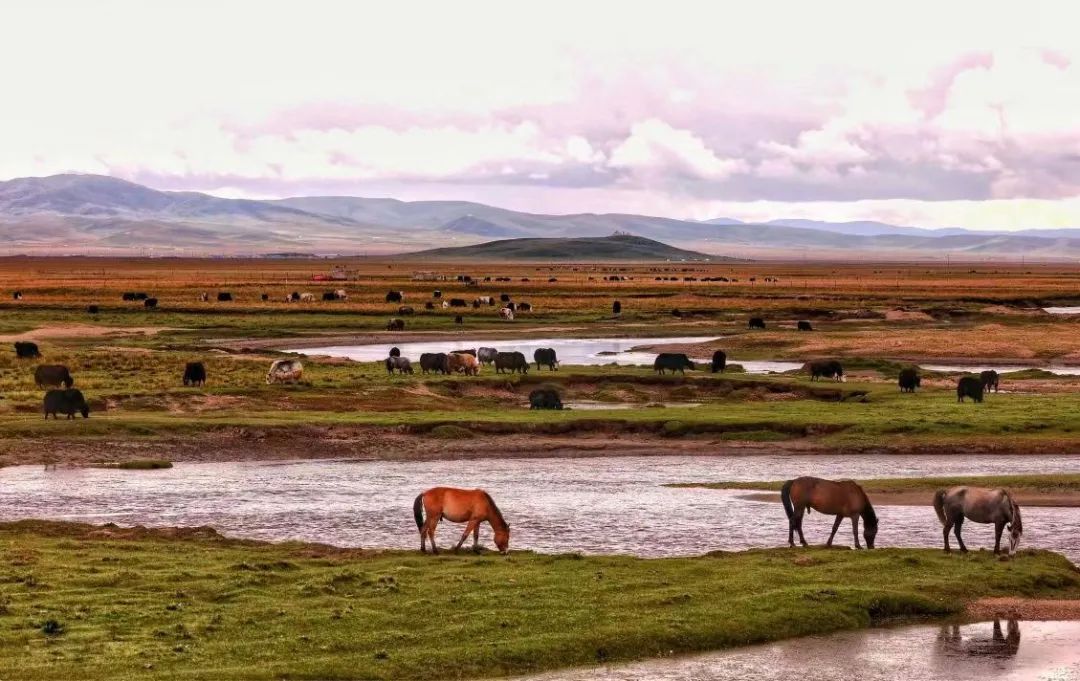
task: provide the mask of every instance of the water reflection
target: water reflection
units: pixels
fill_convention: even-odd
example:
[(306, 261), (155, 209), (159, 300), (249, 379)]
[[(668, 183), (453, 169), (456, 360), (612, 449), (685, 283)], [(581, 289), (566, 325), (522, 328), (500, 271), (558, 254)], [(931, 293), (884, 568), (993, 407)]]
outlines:
[[(707, 680), (756, 681), (836, 681), (849, 679), (863, 681), (986, 681), (990, 679), (1006, 681), (1075, 681), (1080, 679), (1080, 622), (1009, 622), (1003, 632), (1000, 622), (958, 625), (954, 627), (916, 626), (863, 630), (803, 638), (700, 655), (596, 668), (569, 670), (525, 677), (529, 681), (703, 681)], [(1021, 646), (1021, 626), (1025, 634)]]

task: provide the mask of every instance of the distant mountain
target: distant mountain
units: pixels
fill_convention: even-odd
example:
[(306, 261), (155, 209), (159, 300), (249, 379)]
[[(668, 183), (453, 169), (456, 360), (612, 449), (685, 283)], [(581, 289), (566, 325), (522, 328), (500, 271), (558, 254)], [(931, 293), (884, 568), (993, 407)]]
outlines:
[(405, 254), (401, 257), (429, 260), (497, 260), (644, 261), (703, 262), (737, 261), (736, 259), (709, 255), (673, 247), (657, 241), (632, 235), (614, 235), (605, 237), (559, 238), (524, 238), (500, 240), (467, 246), (433, 249)]
[(703, 222), (628, 214), (585, 214), (551, 215), (526, 213), (465, 201), (400, 201), (395, 199), (333, 196), (259, 200), (227, 199), (196, 192), (160, 191), (120, 179), (93, 175), (60, 175), (0, 182), (0, 246), (4, 253), (73, 253), (90, 254), (140, 252), (205, 255), (281, 253), (362, 254), (400, 253), (436, 245), (450, 247), (470, 245), (493, 239), (566, 239), (628, 233), (700, 252), (745, 257), (888, 259), (1004, 258), (1080, 259), (1080, 230), (1048, 229), (1014, 232), (984, 232), (961, 229), (930, 230), (869, 221), (838, 223), (786, 218), (758, 224), (723, 217)]

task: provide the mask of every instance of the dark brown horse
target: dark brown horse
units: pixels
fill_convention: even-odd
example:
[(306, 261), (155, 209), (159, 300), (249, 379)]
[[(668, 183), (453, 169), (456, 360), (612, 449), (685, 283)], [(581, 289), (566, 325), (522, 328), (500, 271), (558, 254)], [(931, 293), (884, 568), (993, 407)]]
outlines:
[(844, 518), (851, 518), (855, 548), (861, 549), (858, 532), (859, 517), (864, 521), (864, 535), (868, 549), (873, 549), (878, 527), (878, 518), (867, 496), (861, 487), (853, 481), (833, 481), (812, 477), (802, 477), (785, 482), (781, 490), (781, 498), (789, 523), (789, 545), (794, 546), (794, 534), (797, 530), (802, 545), (807, 546), (802, 528), (803, 516), (812, 509), (822, 513), (836, 516), (831, 533), (826, 546), (830, 546)]
[(510, 528), (490, 495), (481, 489), (470, 490), (442, 487), (437, 487), (428, 490), (416, 497), (413, 507), (415, 521), (421, 537), (421, 552), (426, 552), (426, 540), (430, 539), (432, 551), (436, 555), (438, 551), (435, 541), (435, 530), (440, 520), (444, 518), (452, 522), (467, 523), (464, 533), (453, 551), (458, 551), (471, 532), (474, 539), (474, 551), (479, 550), (479, 526), (487, 520), (494, 531), (494, 541), (500, 552), (504, 554), (508, 551)]

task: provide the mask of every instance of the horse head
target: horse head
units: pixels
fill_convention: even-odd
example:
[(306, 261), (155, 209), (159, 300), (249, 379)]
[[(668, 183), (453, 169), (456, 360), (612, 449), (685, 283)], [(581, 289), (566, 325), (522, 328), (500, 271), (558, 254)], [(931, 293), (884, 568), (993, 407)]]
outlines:
[(494, 535), (494, 541), (500, 553), (505, 555), (508, 552), (510, 536), (510, 527), (507, 523), (504, 528), (495, 530)]
[(873, 549), (876, 535), (878, 531), (878, 522), (876, 518), (872, 519), (864, 519), (864, 538), (868, 549)]
[(1019, 507), (1010, 498), (1011, 512), (1011, 520), (1007, 527), (1009, 531), (1009, 542), (1010, 554), (1015, 553), (1019, 546), (1023, 530), (1021, 516)]

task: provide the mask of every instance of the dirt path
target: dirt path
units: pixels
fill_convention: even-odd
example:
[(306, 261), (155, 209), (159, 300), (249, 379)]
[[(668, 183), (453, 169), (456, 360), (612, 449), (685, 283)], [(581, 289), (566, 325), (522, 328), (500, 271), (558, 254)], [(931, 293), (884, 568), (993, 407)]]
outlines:
[(17, 334), (0, 335), (0, 342), (31, 341), (46, 339), (73, 338), (94, 338), (116, 336), (149, 335), (155, 335), (163, 332), (179, 330), (171, 327), (112, 327), (96, 325), (74, 324), (58, 324), (37, 328), (33, 330)]
[(1010, 597), (986, 598), (977, 600), (968, 605), (964, 613), (966, 617), (980, 621), (998, 618), (1009, 619), (1052, 621), (1061, 620), (1080, 620), (1080, 600), (1063, 600), (1029, 599)]

